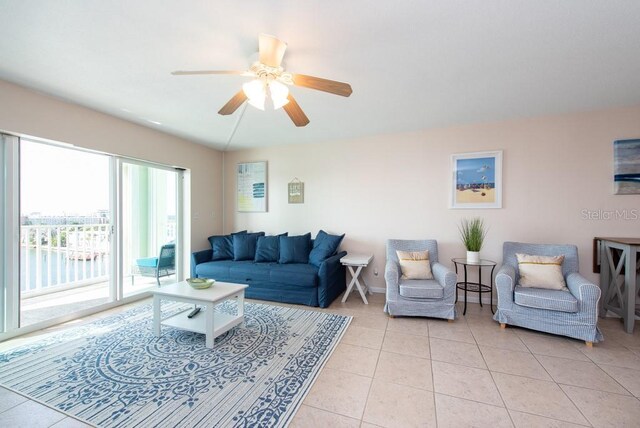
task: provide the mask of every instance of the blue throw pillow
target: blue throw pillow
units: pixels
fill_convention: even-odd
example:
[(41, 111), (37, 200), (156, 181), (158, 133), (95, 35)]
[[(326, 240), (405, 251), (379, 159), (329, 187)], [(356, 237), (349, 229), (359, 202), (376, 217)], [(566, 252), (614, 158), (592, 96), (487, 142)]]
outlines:
[(311, 234), (309, 233), (299, 236), (280, 236), (279, 239), (280, 251), (279, 262), (280, 264), (295, 263), (301, 263), (306, 264), (309, 260)]
[(315, 239), (313, 244), (313, 248), (309, 255), (309, 263), (319, 267), (322, 262), (333, 255), (337, 250), (341, 242), (345, 235), (331, 235), (321, 230), (320, 230)]
[(274, 236), (262, 236), (258, 237), (257, 244), (254, 262), (278, 262), (279, 258), (279, 236), (288, 236), (288, 232), (280, 235)]
[(236, 261), (249, 260), (253, 260), (255, 256), (257, 240), (260, 236), (264, 236), (264, 232), (260, 232), (256, 233), (248, 233), (233, 235), (233, 260)]
[(232, 236), (239, 234), (245, 234), (248, 232), (245, 230), (243, 231), (235, 232), (230, 235), (216, 236), (210, 236), (208, 239), (212, 248), (212, 261), (225, 260), (233, 259), (234, 255), (233, 248), (233, 243)]

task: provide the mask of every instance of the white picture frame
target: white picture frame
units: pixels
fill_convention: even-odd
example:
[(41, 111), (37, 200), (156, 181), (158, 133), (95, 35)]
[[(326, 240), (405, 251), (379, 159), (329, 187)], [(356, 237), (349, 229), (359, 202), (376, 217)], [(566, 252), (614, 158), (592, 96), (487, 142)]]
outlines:
[(502, 208), (502, 150), (489, 151), (455, 154), (451, 156), (451, 166), (452, 170), (450, 196), (450, 209), (497, 209)]
[(236, 182), (237, 186), (236, 201), (238, 212), (267, 212), (268, 191), (267, 180), (267, 161), (259, 161), (253, 162), (238, 163), (236, 169)]

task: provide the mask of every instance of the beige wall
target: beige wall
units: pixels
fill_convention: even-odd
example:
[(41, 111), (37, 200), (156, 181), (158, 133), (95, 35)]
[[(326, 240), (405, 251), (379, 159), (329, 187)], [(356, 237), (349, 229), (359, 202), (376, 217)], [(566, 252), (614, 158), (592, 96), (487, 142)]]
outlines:
[(108, 115), (35, 92), (25, 88), (0, 80), (0, 130), (68, 143), (76, 146), (189, 169), (191, 174), (191, 246), (195, 249), (207, 248), (206, 237), (222, 231), (222, 153), (216, 150)]
[[(591, 273), (592, 242), (593, 236), (640, 236), (640, 220), (607, 219), (591, 220), (583, 218), (583, 210), (596, 211), (627, 210), (628, 215), (640, 216), (640, 195), (613, 196), (613, 157), (612, 142), (617, 139), (640, 138), (640, 107), (599, 112), (476, 125), (309, 145), (285, 146), (225, 153), (225, 231), (247, 229), (275, 234), (287, 231), (292, 235), (311, 231), (314, 236), (320, 228), (335, 233), (347, 233), (342, 247), (351, 252), (366, 251), (375, 253), (373, 265), (365, 275), (371, 286), (384, 288), (385, 240), (389, 238), (435, 238), (439, 241), (440, 260), (449, 265), (452, 257), (464, 256), (465, 251), (458, 237), (457, 226), (462, 217), (481, 216), (490, 228), (482, 257), (500, 261), (502, 244), (506, 240), (543, 243), (573, 243), (579, 246), (581, 272), (594, 281), (598, 277)], [(481, 210), (454, 210), (448, 208), (451, 171), (450, 154), (503, 149), (503, 209)], [(235, 166), (238, 162), (268, 160), (268, 213), (237, 213), (235, 206)], [(305, 203), (300, 205), (287, 204), (287, 183), (296, 177), (305, 183)], [(372, 276), (375, 268), (380, 275)]]

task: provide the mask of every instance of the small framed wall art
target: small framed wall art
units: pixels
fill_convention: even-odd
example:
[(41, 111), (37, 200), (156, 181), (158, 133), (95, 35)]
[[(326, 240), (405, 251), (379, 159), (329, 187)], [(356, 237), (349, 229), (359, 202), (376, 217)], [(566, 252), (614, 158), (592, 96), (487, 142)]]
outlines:
[(502, 208), (502, 151), (486, 151), (451, 155), (452, 169), (452, 182), (450, 200), (450, 208), (463, 209)]
[(300, 204), (304, 203), (304, 183), (302, 182), (296, 177), (292, 181), (288, 183), (288, 204)]
[(237, 210), (240, 212), (267, 212), (267, 161), (258, 162), (238, 163), (237, 168)]

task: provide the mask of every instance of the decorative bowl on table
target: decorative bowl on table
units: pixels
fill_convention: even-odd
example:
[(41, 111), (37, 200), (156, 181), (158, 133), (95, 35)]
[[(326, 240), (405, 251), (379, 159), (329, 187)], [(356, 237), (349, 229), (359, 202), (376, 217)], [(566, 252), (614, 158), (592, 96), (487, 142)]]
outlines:
[(187, 278), (186, 280), (192, 288), (197, 289), (206, 289), (210, 287), (215, 283), (215, 279), (201, 278)]

